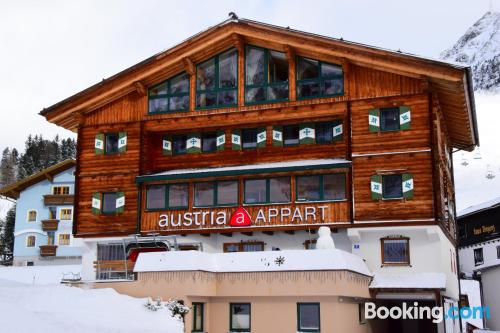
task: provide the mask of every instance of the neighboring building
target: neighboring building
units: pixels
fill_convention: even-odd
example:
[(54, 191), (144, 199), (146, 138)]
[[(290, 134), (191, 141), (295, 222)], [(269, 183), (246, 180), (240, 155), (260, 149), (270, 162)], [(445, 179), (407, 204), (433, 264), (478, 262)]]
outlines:
[[(49, 121), (78, 133), (75, 220), (75, 236), (84, 239), (83, 280), (135, 278), (132, 271), (139, 252), (175, 250), (197, 250), (209, 253), (314, 249), (317, 230), (321, 225), (331, 228), (337, 249), (362, 257), (375, 278), (367, 292), (380, 303), (391, 304), (418, 300), (426, 304), (450, 306), (458, 303), (459, 291), (456, 264), (456, 233), (452, 149), (472, 150), (478, 142), (470, 68), (242, 19), (232, 18), (40, 112)], [(382, 331), (443, 331), (445, 325), (434, 325), (427, 321), (393, 321), (371, 323)], [(326, 331), (348, 331), (358, 323), (357, 307), (352, 307), (344, 324)], [(350, 287), (342, 295), (358, 303), (364, 299)], [(210, 295), (199, 292), (208, 311), (216, 307)], [(228, 295), (237, 302), (249, 303), (245, 291), (240, 296)], [(326, 292), (328, 308), (339, 294)], [(445, 323), (449, 330), (458, 330), (458, 321)], [(259, 280), (278, 273), (268, 272), (254, 275)], [(203, 270), (203, 260), (198, 260), (191, 270)], [(291, 287), (283, 296), (300, 297)], [(254, 315), (268, 306), (261, 304), (251, 310)], [(318, 295), (309, 293), (307, 302), (316, 302)], [(279, 314), (296, 318), (296, 311)], [(195, 298), (189, 295), (183, 300), (190, 304)], [(175, 292), (175, 284), (163, 292)], [(230, 307), (226, 298), (220, 308)], [(162, 272), (175, 269), (167, 265)], [(285, 280), (287, 272), (278, 272)]]
[(14, 265), (25, 265), (29, 266), (37, 265), (72, 264), (81, 263), (81, 248), (76, 246), (72, 235), (73, 221), (74, 183), (75, 160), (67, 160), (39, 172), (0, 190), (0, 195), (16, 200), (16, 211), (14, 251)]
[(489, 306), (492, 314), (491, 319), (486, 321), (486, 327), (495, 330), (500, 331), (500, 318), (496, 314), (500, 313), (500, 197), (493, 200), (469, 207), (458, 213), (459, 241), (459, 255), (460, 271), (467, 276), (479, 280), (482, 288), (483, 301), (485, 306)]

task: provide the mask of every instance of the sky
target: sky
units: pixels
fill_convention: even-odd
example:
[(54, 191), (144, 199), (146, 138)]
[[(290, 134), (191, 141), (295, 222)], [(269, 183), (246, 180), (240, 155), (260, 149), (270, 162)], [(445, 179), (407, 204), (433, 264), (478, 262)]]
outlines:
[(500, 0), (423, 0), (415, 1), (393, 0), (335, 0), (317, 1), (293, 0), (271, 1), (260, 0), (254, 1), (229, 0), (221, 1), (164, 1), (152, 0), (130, 1), (122, 0), (90, 1), (47, 0), (43, 1), (1, 0), (0, 5), (0, 151), (8, 146), (22, 149), (28, 134), (41, 134), (48, 139), (59, 133), (63, 138), (75, 134), (48, 123), (38, 115), (39, 111), (154, 54), (171, 47), (194, 34), (226, 19), (231, 10), (241, 17), (367, 44), (437, 58), (440, 52), (454, 44), (463, 33), (489, 9), (500, 10)]

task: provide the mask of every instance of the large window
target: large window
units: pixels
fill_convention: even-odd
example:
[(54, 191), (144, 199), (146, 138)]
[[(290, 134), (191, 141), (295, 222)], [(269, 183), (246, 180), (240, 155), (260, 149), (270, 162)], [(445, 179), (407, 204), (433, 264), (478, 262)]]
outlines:
[(381, 238), (382, 254), (382, 263), (388, 265), (410, 265), (409, 244), (409, 238)]
[(232, 49), (198, 65), (197, 68), (197, 81), (196, 104), (197, 109), (237, 106), (237, 80), (238, 76), (237, 55), (237, 51)]
[(480, 265), (484, 263), (483, 250), (483, 248), (476, 248), (478, 249), (474, 249), (474, 260), (475, 266), (476, 266)]
[(342, 66), (326, 63), (316, 60), (299, 57), (297, 59), (297, 98), (305, 98), (342, 95), (344, 92), (344, 83)]
[(192, 332), (204, 332), (204, 303), (192, 303), (193, 323)]
[(384, 199), (398, 199), (403, 197), (402, 186), (402, 174), (396, 174), (392, 175), (382, 175), (382, 191)]
[(250, 303), (230, 303), (230, 331), (237, 332), (251, 332), (251, 307)]
[(286, 100), (288, 99), (288, 61), (284, 53), (252, 46), (246, 46), (245, 69), (245, 103), (251, 103), (268, 102)]
[(344, 173), (338, 174), (317, 175), (303, 176), (297, 176), (296, 180), (297, 192), (297, 201), (321, 201), (344, 200), (346, 197), (346, 178)]
[(146, 195), (146, 206), (148, 210), (173, 209), (188, 208), (189, 188), (188, 184), (181, 183), (183, 184), (154, 185), (148, 187)]
[(264, 242), (252, 241), (247, 241), (249, 242), (229, 243), (224, 243), (223, 246), (223, 251), (226, 252), (255, 252), (264, 251)]
[(320, 303), (297, 303), (297, 331), (302, 332), (320, 332)]
[(290, 183), (290, 177), (280, 177), (276, 178), (262, 179), (245, 180), (244, 197), (244, 203), (247, 204), (272, 203), (285, 203), (290, 202), (291, 198)]
[(68, 186), (54, 186), (52, 189), (52, 194), (55, 195), (68, 195), (69, 193), (70, 187)]
[(183, 73), (159, 84), (149, 89), (149, 113), (158, 113), (178, 111), (184, 111), (189, 109), (189, 76), (187, 73)]
[(238, 181), (217, 181), (215, 182), (202, 182), (194, 184), (194, 206), (198, 207), (223, 206), (238, 205)]

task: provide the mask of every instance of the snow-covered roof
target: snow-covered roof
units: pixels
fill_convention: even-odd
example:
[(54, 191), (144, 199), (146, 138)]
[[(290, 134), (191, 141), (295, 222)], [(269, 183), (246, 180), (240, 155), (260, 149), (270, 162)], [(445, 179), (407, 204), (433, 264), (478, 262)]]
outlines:
[(250, 164), (224, 167), (202, 168), (181, 169), (171, 170), (149, 175), (137, 176), (137, 182), (156, 180), (200, 178), (219, 175), (239, 175), (255, 173), (277, 172), (281, 172), (301, 170), (310, 170), (337, 167), (342, 167), (349, 166), (351, 162), (344, 159), (317, 159), (313, 160), (297, 160), (291, 161), (270, 163)]
[(446, 275), (443, 273), (427, 272), (429, 273), (413, 273), (391, 274), (375, 273), (372, 281), (370, 285), (370, 289), (383, 288), (413, 289), (445, 289), (446, 285)]
[[(473, 280), (468, 280), (460, 279), (460, 286), (461, 294), (467, 295), (468, 299), (469, 307), (474, 308), (482, 306), (479, 281)], [(464, 322), (468, 322), (478, 328), (483, 328), (483, 323), (482, 319), (473, 317), (465, 319), (462, 317), (463, 327), (465, 327)]]
[(339, 249), (329, 250), (295, 250), (225, 253), (209, 253), (197, 251), (176, 251), (162, 252), (140, 253), (134, 268), (134, 272), (184, 271), (229, 272), (255, 272), (278, 271), (309, 271), (332, 270), (347, 270), (368, 276), (372, 276), (363, 260), (358, 256)]
[(475, 205), (470, 206), (458, 212), (458, 217), (463, 217), (470, 214), (489, 209), (494, 208), (500, 205), (500, 197), (498, 197), (491, 200)]

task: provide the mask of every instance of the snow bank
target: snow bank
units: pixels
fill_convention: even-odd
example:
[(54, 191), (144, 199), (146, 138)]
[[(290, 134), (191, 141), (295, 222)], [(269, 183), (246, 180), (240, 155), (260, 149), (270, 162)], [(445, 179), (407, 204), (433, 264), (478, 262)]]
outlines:
[(428, 273), (416, 273), (394, 274), (389, 274), (375, 273), (374, 278), (369, 288), (414, 288), (437, 289), (446, 289), (446, 275), (443, 273), (438, 273), (430, 272)]
[(60, 284), (63, 274), (74, 273), (80, 273), (82, 269), (82, 265), (54, 265), (52, 266), (41, 266), (19, 267), (9, 266), (11, 267), (0, 266), (0, 280), (9, 281), (14, 281), (20, 283), (35, 285)]
[[(482, 306), (481, 302), (480, 285), (478, 281), (474, 280), (465, 280), (461, 279), (460, 282), (461, 294), (468, 295), (469, 306), (472, 308)], [(482, 319), (478, 318), (473, 318), (463, 319), (462, 317), (462, 327), (466, 327), (465, 323), (468, 322), (476, 327), (480, 328), (484, 328)]]
[(112, 289), (106, 289), (84, 290), (79, 288), (60, 285), (54, 286), (32, 286), (20, 285), (10, 281), (6, 282), (0, 280), (0, 325), (2, 332), (30, 333), (35, 332), (48, 332), (57, 333), (61, 332), (84, 333), (92, 332), (121, 333), (161, 333), (183, 333), (183, 323), (170, 316), (168, 309), (163, 309), (153, 312), (145, 308), (146, 299), (139, 299), (119, 294)]
[(370, 272), (362, 259), (356, 255), (337, 249), (329, 250), (296, 250), (226, 253), (210, 253), (195, 251), (179, 251), (140, 253), (133, 272), (180, 271), (187, 271), (196, 270), (212, 272), (246, 272), (281, 271), (339, 270), (347, 270), (371, 276)]

